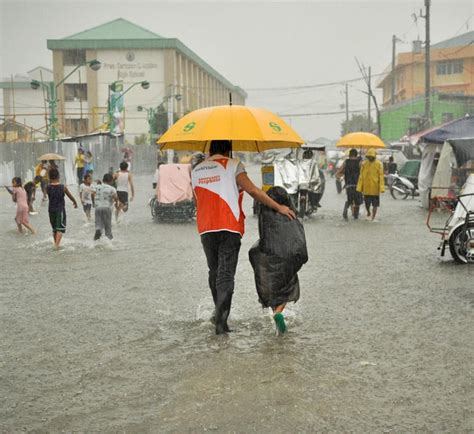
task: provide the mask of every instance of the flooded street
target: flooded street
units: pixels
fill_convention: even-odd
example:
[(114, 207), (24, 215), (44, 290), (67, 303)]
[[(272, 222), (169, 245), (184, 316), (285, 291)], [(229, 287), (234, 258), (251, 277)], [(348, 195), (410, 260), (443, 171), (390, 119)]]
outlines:
[[(50, 432), (69, 431), (134, 432), (425, 432), (429, 431), (466, 432), (473, 430), (474, 267), (456, 265), (449, 255), (440, 260), (437, 236), (429, 233), (425, 225), (426, 212), (414, 200), (394, 201), (387, 192), (382, 198), (378, 224), (363, 220), (344, 222), (341, 216), (345, 195), (337, 195), (333, 179), (329, 179), (319, 212), (304, 222), (310, 259), (300, 272), (301, 300), (287, 309), (289, 332), (284, 338), (276, 338), (271, 316), (260, 308), (247, 252), (258, 237), (257, 220), (251, 214), (251, 201), (246, 198), (247, 221), (236, 278), (235, 294), (229, 323), (234, 332), (227, 337), (216, 336), (209, 320), (213, 310), (205, 259), (194, 224), (173, 225), (153, 223), (147, 201), (151, 193), (151, 178), (137, 177), (138, 193), (127, 216), (113, 227), (114, 241), (93, 243), (94, 227), (84, 222), (82, 210), (68, 206), (68, 226), (61, 252), (53, 251), (46, 205), (30, 222), (40, 231), (37, 236), (15, 234), (14, 206), (5, 190), (0, 191), (2, 263), (0, 274), (0, 431)], [(252, 180), (259, 180), (258, 166), (248, 167)]]

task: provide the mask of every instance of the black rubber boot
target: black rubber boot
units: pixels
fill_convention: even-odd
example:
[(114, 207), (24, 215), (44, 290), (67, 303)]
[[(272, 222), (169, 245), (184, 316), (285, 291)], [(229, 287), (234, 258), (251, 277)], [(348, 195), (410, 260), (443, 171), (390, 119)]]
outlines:
[(348, 220), (348, 213), (349, 203), (350, 202), (346, 201), (344, 206), (343, 215), (344, 220)]

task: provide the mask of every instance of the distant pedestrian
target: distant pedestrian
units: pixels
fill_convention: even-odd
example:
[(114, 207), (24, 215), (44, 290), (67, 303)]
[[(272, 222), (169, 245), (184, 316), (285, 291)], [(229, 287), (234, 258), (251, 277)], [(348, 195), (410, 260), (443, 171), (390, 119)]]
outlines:
[(47, 192), (49, 200), (49, 205), (48, 207), (50, 223), (52, 227), (54, 243), (56, 248), (59, 248), (62, 237), (66, 230), (66, 221), (65, 198), (66, 194), (73, 204), (74, 208), (77, 208), (77, 202), (66, 186), (60, 183), (60, 177), (58, 169), (52, 168), (49, 173), (50, 183), (47, 187)]
[(119, 201), (116, 211), (116, 219), (118, 219), (119, 214), (121, 211), (126, 212), (129, 206), (129, 186), (130, 188), (130, 203), (134, 198), (134, 187), (132, 173), (128, 171), (128, 163), (124, 161), (120, 163), (120, 170), (114, 174), (113, 179), (115, 181), (117, 193)]
[(78, 152), (75, 158), (75, 165), (77, 172), (78, 184), (80, 185), (83, 179), (84, 173), (85, 162), (85, 158), (84, 151), (82, 147), (79, 147)]
[(84, 177), (83, 182), (80, 186), (79, 191), (79, 195), (83, 208), (83, 209), (88, 221), (92, 220), (91, 219), (91, 211), (93, 204), (93, 193), (95, 188), (92, 184), (92, 175), (88, 172)]
[(48, 173), (50, 168), (48, 162), (45, 160), (43, 160), (35, 166), (35, 178), (40, 175), (42, 179), (41, 184), (41, 188), (43, 195), (43, 202), (45, 202), (47, 198), (47, 195), (46, 188), (49, 182), (49, 173)]
[(364, 200), (367, 212), (367, 218), (375, 221), (377, 210), (380, 205), (380, 194), (384, 192), (384, 172), (382, 163), (376, 159), (377, 152), (372, 148), (368, 150), (366, 156), (367, 160), (362, 163), (359, 179), (357, 186), (357, 191), (362, 193), (364, 196)]
[(335, 177), (340, 180), (343, 176), (345, 181), (345, 186), (347, 197), (344, 207), (343, 213), (343, 217), (346, 221), (348, 218), (348, 211), (350, 207), (354, 219), (358, 219), (360, 206), (362, 203), (362, 194), (356, 190), (357, 185), (360, 173), (360, 160), (356, 149), (351, 149), (349, 152), (349, 157), (338, 170)]
[(398, 163), (394, 162), (394, 157), (390, 155), (389, 160), (387, 167), (387, 174), (394, 174), (397, 172), (398, 168), (397, 164)]
[(93, 158), (91, 151), (87, 151), (84, 158), (85, 163), (84, 170), (84, 176), (88, 174), (90, 174), (92, 175), (94, 171)]
[(16, 177), (12, 179), (12, 189), (6, 187), (8, 192), (12, 195), (12, 199), (16, 204), (16, 213), (15, 220), (19, 233), (23, 233), (23, 226), (27, 228), (34, 235), (36, 232), (29, 222), (29, 209), (27, 199), (27, 194), (25, 190), (22, 186), (22, 181), (20, 177)]
[(91, 194), (95, 203), (95, 224), (96, 232), (95, 230), (94, 240), (99, 240), (102, 235), (102, 231), (105, 231), (106, 238), (113, 239), (112, 230), (112, 207), (114, 203), (118, 205), (118, 198), (116, 189), (111, 185), (113, 181), (113, 176), (107, 172), (103, 177), (102, 183), (96, 187), (94, 192)]
[(40, 176), (35, 176), (34, 180), (28, 182), (24, 184), (24, 188), (27, 194), (27, 199), (29, 211), (30, 214), (36, 214), (35, 210), (34, 209), (34, 205), (33, 205), (36, 198), (36, 190), (37, 186), (41, 186), (42, 181), (42, 177)]

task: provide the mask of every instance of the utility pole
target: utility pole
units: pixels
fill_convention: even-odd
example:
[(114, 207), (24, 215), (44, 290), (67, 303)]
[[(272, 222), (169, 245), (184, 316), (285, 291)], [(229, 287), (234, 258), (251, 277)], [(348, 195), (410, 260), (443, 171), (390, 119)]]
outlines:
[(347, 124), (349, 121), (349, 105), (348, 88), (348, 83), (346, 83), (345, 86), (345, 104), (346, 120)]
[(396, 57), (396, 44), (397, 40), (396, 35), (392, 35), (392, 57), (391, 78), (391, 105), (395, 104), (395, 89), (396, 81), (395, 77)]
[(362, 76), (367, 85), (368, 89), (367, 93), (370, 99), (371, 97), (374, 104), (376, 112), (377, 128), (377, 135), (381, 136), (382, 131), (381, 122), (380, 112), (375, 94), (372, 91), (370, 80), (365, 70), (365, 66), (361, 65), (357, 58), (355, 58), (356, 63), (358, 66)]
[(431, 119), (430, 94), (431, 94), (430, 83), (430, 6), (431, 0), (425, 0), (425, 14), (423, 15), (420, 10), (420, 17), (425, 19), (425, 113), (424, 113), (426, 125), (424, 126), (429, 126)]
[[(367, 129), (370, 133), (371, 129), (371, 95), (372, 94), (368, 93), (368, 111), (367, 116), (368, 120)], [(368, 88), (371, 89), (371, 68), (369, 65), (368, 70)]]

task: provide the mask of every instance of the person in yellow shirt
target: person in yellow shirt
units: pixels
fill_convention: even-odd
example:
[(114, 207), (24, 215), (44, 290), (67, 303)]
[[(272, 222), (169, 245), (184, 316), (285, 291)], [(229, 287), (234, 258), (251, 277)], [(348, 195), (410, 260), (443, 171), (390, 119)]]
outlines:
[(85, 158), (84, 151), (82, 147), (79, 147), (78, 152), (75, 158), (75, 165), (77, 169), (78, 184), (80, 185), (83, 179), (84, 172), (84, 168), (86, 163)]
[(368, 151), (366, 155), (366, 160), (362, 164), (356, 190), (364, 195), (364, 200), (367, 212), (367, 217), (374, 221), (377, 213), (377, 210), (380, 205), (380, 193), (384, 193), (384, 172), (382, 163), (376, 159), (377, 154), (375, 150), (371, 148)]
[(48, 185), (49, 181), (49, 165), (48, 161), (44, 160), (41, 160), (35, 168), (35, 179), (36, 177), (40, 177), (42, 178), (41, 183), (41, 188), (43, 196), (42, 202), (45, 202), (47, 198), (46, 187)]

